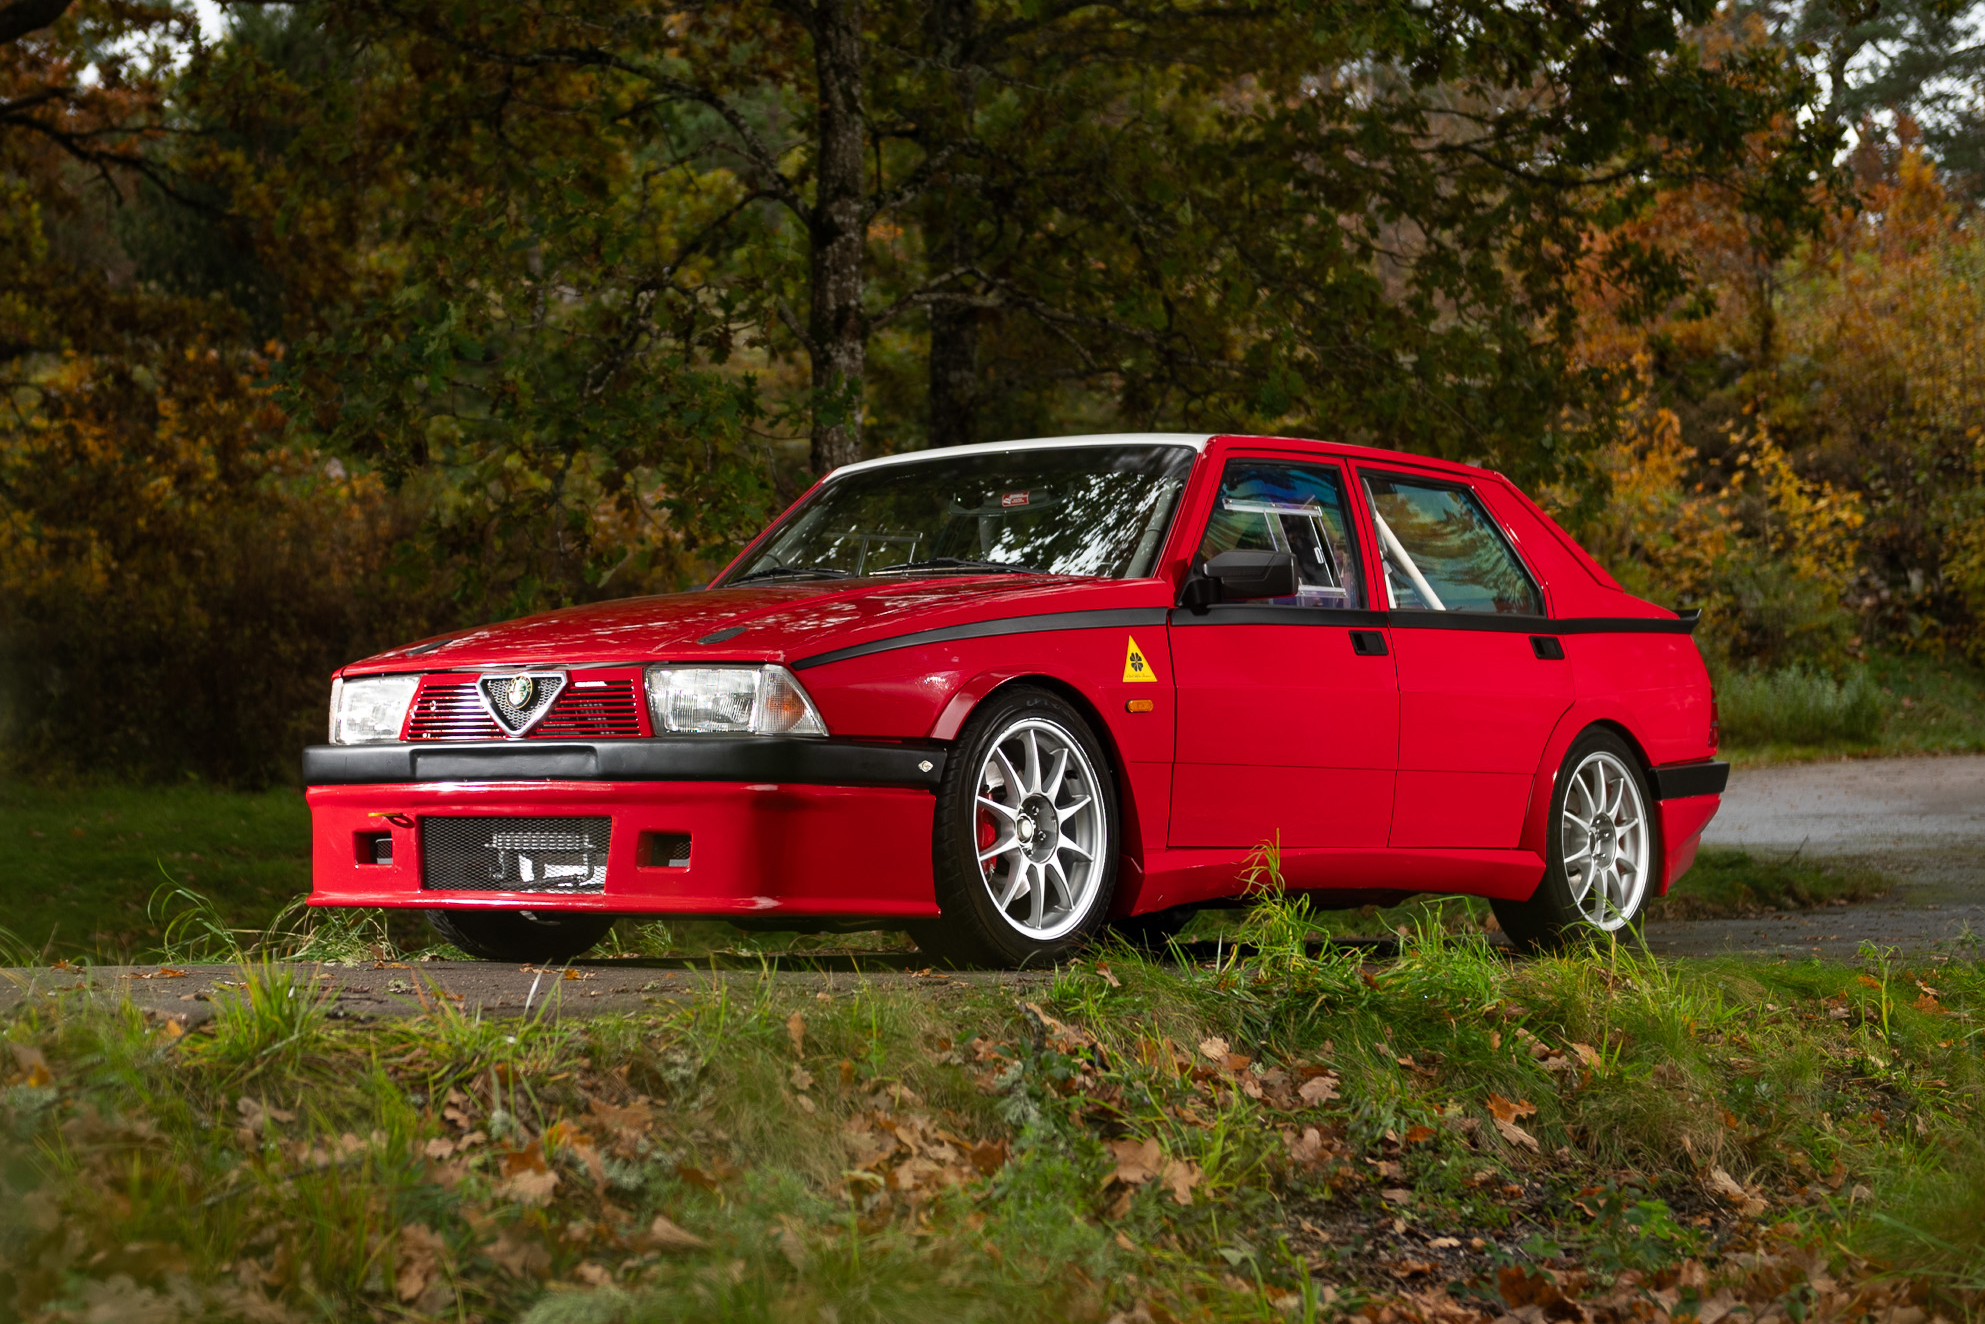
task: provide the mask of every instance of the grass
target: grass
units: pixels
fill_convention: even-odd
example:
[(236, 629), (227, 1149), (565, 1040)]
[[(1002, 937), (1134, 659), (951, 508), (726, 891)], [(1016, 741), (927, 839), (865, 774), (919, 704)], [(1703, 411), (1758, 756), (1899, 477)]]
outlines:
[(116, 958), (155, 948), (164, 938), (164, 920), (147, 913), (146, 902), (161, 886), (190, 888), (210, 897), (234, 924), (260, 930), (309, 887), (309, 819), (302, 795), (292, 789), (243, 794), (200, 785), (57, 788), (0, 782), (0, 836), (16, 845), (7, 868), (7, 914), (0, 920), (21, 945), (59, 957)]
[(1771, 673), (1744, 672), (1722, 677), (1717, 684), (1726, 755), (1748, 764), (1801, 761), (1817, 758), (1985, 752), (1985, 670), (1962, 662), (1921, 656), (1877, 657), (1842, 681), (1798, 666)]
[(1707, 847), (1700, 849), (1695, 862), (1666, 897), (1651, 901), (1648, 913), (1651, 919), (1724, 918), (1779, 911), (1868, 902), (1887, 894), (1895, 884), (1887, 876), (1868, 868), (1819, 859), (1801, 858), (1796, 852), (1790, 857), (1755, 856), (1739, 848)]
[(1257, 957), (1175, 967), (1120, 949), (1066, 968), (1028, 994), (945, 981), (734, 984), (626, 1016), (521, 1022), (441, 1010), (412, 1022), (334, 1022), (283, 969), (248, 968), (221, 1016), (191, 1033), (129, 1010), (46, 1000), (0, 1025), (0, 1294), (27, 1319), (694, 1321), (1111, 1320), (1491, 1319), (1550, 1292), (1626, 1317), (1717, 1295), (1764, 1317), (1852, 1319), (1916, 1305), (1954, 1320), (1979, 1317), (1985, 1230), (1978, 1213), (1985, 971), (1979, 964), (1656, 962), (1614, 949), (1513, 964), (1474, 937), (1419, 930), (1394, 962), (1301, 951), (1313, 917), (1277, 899), (1241, 918)]

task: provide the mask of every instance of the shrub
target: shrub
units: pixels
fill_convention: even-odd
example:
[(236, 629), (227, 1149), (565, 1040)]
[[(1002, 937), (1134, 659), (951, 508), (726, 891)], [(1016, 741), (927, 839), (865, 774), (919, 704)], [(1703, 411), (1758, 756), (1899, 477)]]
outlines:
[(1865, 672), (1856, 669), (1842, 681), (1799, 663), (1776, 671), (1742, 671), (1728, 677), (1717, 687), (1723, 737), (1731, 745), (1787, 744), (1816, 745), (1837, 741), (1873, 743), (1886, 713), (1881, 691)]

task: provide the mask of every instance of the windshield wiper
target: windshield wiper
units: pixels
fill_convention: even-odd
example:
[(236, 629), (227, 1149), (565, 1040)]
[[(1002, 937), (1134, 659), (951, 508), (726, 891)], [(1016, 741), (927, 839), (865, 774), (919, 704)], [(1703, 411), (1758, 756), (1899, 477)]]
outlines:
[(867, 572), (872, 575), (881, 575), (930, 569), (963, 569), (999, 573), (1019, 573), (1034, 574), (1045, 573), (1032, 567), (1016, 563), (993, 562), (946, 556), (888, 566)]
[(728, 581), (724, 586), (728, 587), (753, 580), (780, 577), (792, 577), (814, 579), (839, 579), (852, 577), (849, 572), (828, 567), (806, 567), (782, 565), (773, 565), (757, 569)]

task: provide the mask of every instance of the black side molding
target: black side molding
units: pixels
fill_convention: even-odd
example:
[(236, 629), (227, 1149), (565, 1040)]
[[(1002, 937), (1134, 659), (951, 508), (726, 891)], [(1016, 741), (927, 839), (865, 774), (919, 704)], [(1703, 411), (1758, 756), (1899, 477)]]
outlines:
[(666, 737), (651, 739), (580, 741), (419, 742), (308, 746), (302, 755), (305, 786), (501, 780), (701, 781), (935, 788), (943, 773), (947, 751), (937, 747), (784, 737)]
[(1727, 785), (1730, 766), (1728, 762), (1707, 761), (1661, 766), (1653, 769), (1656, 799), (1663, 800), (1722, 793)]

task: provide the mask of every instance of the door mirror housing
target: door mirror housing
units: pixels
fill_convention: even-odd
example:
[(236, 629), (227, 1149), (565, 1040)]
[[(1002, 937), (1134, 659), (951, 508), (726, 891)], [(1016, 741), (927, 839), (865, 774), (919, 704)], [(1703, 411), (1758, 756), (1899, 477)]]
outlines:
[(1298, 590), (1298, 564), (1293, 553), (1275, 550), (1236, 550), (1223, 552), (1204, 563), (1204, 574), (1219, 586), (1221, 600), (1228, 601), (1296, 596)]

